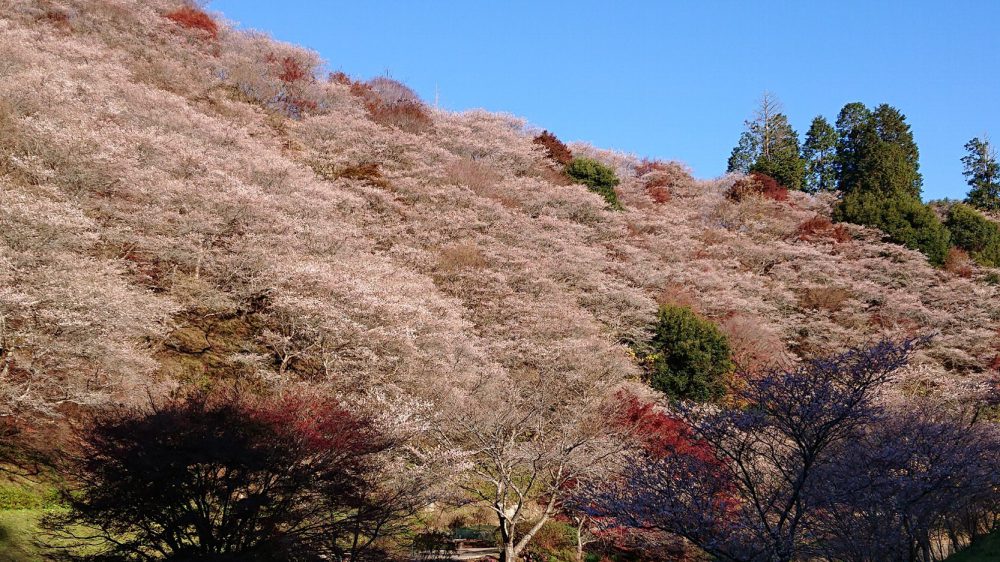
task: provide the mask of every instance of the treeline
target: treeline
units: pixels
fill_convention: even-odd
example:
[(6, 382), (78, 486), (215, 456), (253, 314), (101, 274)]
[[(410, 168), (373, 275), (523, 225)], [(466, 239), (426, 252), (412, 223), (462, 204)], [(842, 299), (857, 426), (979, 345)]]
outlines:
[(822, 115), (814, 118), (802, 144), (774, 95), (765, 94), (728, 160), (727, 172), (752, 173), (770, 176), (787, 189), (811, 192), (839, 191), (840, 198), (834, 210), (834, 220), (880, 228), (893, 241), (923, 252), (934, 265), (940, 266), (968, 255), (982, 266), (1000, 267), (1000, 229), (978, 211), (997, 212), (1000, 208), (1000, 170), (994, 150), (987, 138), (974, 138), (965, 145), (967, 155), (962, 160), (970, 189), (964, 204), (948, 204), (943, 221), (932, 205), (924, 204), (921, 198), (923, 179), (919, 169), (919, 151), (905, 116), (887, 103), (871, 108), (857, 102), (844, 105), (833, 125)]

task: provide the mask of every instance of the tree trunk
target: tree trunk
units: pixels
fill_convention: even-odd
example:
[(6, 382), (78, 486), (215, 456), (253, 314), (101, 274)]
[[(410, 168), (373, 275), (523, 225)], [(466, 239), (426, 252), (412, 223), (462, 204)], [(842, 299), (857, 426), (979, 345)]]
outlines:
[(576, 562), (583, 562), (584, 550), (584, 546), (582, 536), (583, 521), (581, 520), (576, 529)]
[(505, 516), (498, 514), (499, 520), (500, 542), (500, 555), (499, 562), (516, 562), (516, 557), (513, 538), (512, 534), (511, 523)]

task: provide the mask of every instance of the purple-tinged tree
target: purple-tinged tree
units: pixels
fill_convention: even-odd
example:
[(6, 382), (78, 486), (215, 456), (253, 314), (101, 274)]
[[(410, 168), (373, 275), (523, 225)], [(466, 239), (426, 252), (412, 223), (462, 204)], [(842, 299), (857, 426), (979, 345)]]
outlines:
[(746, 387), (737, 391), (737, 408), (714, 410), (682, 408), (683, 414), (699, 441), (709, 446), (714, 456), (637, 454), (626, 463), (625, 477), (598, 490), (592, 508), (596, 516), (615, 518), (624, 525), (658, 530), (684, 537), (719, 560), (747, 562), (787, 562), (810, 550), (817, 540), (812, 525), (817, 516), (816, 490), (823, 484), (818, 476), (839, 458), (834, 454), (840, 445), (858, 437), (880, 411), (875, 399), (879, 390), (908, 359), (920, 339), (897, 343), (886, 341), (825, 358), (811, 360), (789, 370), (776, 370), (748, 381)]
[(834, 462), (824, 467), (820, 485), (812, 502), (820, 507), (815, 527), (824, 538), (817, 553), (830, 559), (848, 562), (933, 562), (968, 544), (969, 540), (991, 529), (996, 521), (995, 507), (1000, 499), (1000, 439), (994, 427), (932, 414), (940, 409), (931, 405), (915, 408), (910, 405), (907, 410), (893, 411), (881, 417), (859, 436), (838, 446)]

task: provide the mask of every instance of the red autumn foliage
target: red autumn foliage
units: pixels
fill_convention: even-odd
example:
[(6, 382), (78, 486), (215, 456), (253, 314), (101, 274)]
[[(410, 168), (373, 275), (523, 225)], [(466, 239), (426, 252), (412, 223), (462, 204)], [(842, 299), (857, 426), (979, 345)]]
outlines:
[(387, 78), (374, 79), (367, 83), (355, 81), (341, 71), (330, 75), (329, 81), (350, 86), (351, 94), (360, 99), (373, 121), (382, 125), (396, 128), (412, 133), (418, 133), (432, 126), (433, 120), (427, 109), (412, 90), (397, 81)]
[(290, 56), (285, 56), (281, 62), (281, 71), (278, 75), (279, 80), (288, 83), (297, 82), (306, 78), (309, 73), (296, 59)]
[(727, 197), (735, 201), (742, 201), (749, 197), (762, 197), (776, 201), (786, 201), (788, 198), (788, 190), (780, 185), (774, 178), (758, 172), (754, 172), (747, 177), (736, 181), (732, 186), (727, 193)]
[(350, 86), (354, 84), (354, 81), (345, 73), (341, 71), (329, 73), (328, 80), (331, 83), (335, 83)]
[(206, 32), (213, 39), (218, 38), (218, 24), (214, 21), (210, 15), (194, 6), (184, 6), (168, 13), (163, 16), (183, 27), (190, 29), (197, 29)]
[(418, 133), (432, 126), (433, 122), (430, 115), (422, 104), (414, 102), (401, 102), (392, 104), (375, 104), (367, 108), (373, 120), (380, 124), (393, 127), (412, 133)]
[(972, 260), (967, 252), (958, 248), (952, 247), (947, 254), (944, 265), (945, 270), (957, 276), (965, 278), (970, 278), (973, 273)]
[(533, 139), (533, 143), (542, 146), (546, 151), (547, 156), (554, 161), (564, 166), (569, 165), (573, 158), (573, 154), (566, 144), (564, 143), (553, 134), (546, 130)]
[(644, 402), (631, 393), (620, 391), (617, 396), (621, 406), (615, 422), (623, 427), (631, 428), (644, 450), (657, 457), (664, 457), (668, 455), (688, 455), (706, 462), (715, 462), (714, 454), (708, 445), (697, 440), (685, 421), (656, 409), (655, 404)]
[(831, 240), (836, 243), (844, 243), (852, 240), (852, 236), (843, 224), (835, 224), (827, 217), (818, 214), (813, 217), (804, 221), (798, 225), (796, 232), (797, 240), (804, 241)]

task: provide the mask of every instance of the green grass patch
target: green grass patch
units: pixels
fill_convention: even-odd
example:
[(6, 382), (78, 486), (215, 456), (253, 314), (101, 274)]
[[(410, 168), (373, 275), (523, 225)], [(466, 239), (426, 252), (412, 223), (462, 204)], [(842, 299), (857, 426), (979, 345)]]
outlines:
[(1000, 531), (994, 531), (994, 532), (978, 540), (967, 548), (947, 558), (947, 562), (993, 562), (1000, 561)]
[(47, 559), (42, 555), (35, 543), (35, 539), (39, 533), (38, 524), (45, 511), (39, 510), (23, 509), (19, 510), (0, 510), (0, 562), (43, 562)]

